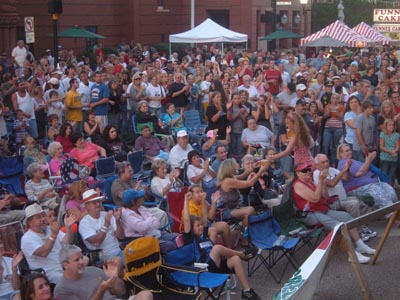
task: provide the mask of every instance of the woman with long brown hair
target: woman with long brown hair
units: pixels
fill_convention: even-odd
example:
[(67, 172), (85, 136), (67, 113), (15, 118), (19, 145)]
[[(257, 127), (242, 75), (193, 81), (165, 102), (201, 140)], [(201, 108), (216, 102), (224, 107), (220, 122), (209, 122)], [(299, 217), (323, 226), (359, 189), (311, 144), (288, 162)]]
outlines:
[(298, 113), (292, 112), (294, 113), (288, 113), (286, 119), (290, 119), (294, 124), (293, 133), (292, 133), (285, 150), (272, 156), (274, 160), (282, 158), (288, 156), (292, 152), (294, 152), (294, 163), (297, 164), (302, 163), (306, 163), (314, 166), (314, 160), (311, 153), (310, 149), (314, 146), (314, 142), (310, 134), (310, 132), (302, 117)]

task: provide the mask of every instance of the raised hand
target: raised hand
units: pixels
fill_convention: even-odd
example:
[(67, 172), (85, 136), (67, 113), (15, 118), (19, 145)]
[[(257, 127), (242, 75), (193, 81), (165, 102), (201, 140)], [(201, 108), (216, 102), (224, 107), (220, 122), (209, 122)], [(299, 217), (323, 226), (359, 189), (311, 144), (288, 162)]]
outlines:
[(19, 264), (22, 260), (24, 256), (22, 251), (17, 252), (19, 253), (13, 255), (11, 264), (12, 268), (12, 269), (16, 269), (17, 268)]
[(113, 215), (113, 211), (111, 210), (107, 212), (105, 216), (105, 219), (104, 226), (109, 227), (110, 225), (111, 219)]
[(187, 192), (185, 195), (185, 201), (189, 201), (192, 197), (192, 193), (191, 192)]
[(60, 228), (60, 226), (58, 222), (57, 221), (53, 221), (50, 225), (51, 234), (55, 236), (57, 236), (59, 232)]
[(79, 220), (78, 219), (76, 215), (74, 214), (66, 214), (64, 218), (64, 223), (66, 227), (70, 227), (75, 223)]

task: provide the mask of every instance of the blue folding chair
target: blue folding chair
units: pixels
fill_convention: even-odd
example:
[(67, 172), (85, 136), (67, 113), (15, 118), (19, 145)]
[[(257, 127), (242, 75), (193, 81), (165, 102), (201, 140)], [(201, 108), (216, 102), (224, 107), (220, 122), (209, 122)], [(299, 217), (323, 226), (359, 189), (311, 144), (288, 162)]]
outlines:
[(116, 167), (114, 155), (109, 157), (102, 157), (96, 160), (95, 163), (96, 175), (96, 179), (100, 180), (104, 180), (111, 176), (115, 175)]
[[(260, 214), (248, 216), (248, 226), (249, 242), (259, 249), (257, 255), (254, 260), (248, 262), (248, 275), (250, 276), (262, 266), (265, 266), (268, 271), (277, 283), (280, 283), (289, 264), (291, 264), (296, 271), (298, 267), (294, 261), (294, 257), (293, 255), (300, 240), (300, 238), (292, 238), (284, 236), (277, 236), (280, 232), (280, 227), (278, 222), (273, 217), (270, 210), (268, 210)], [(287, 258), (287, 261), (280, 276), (278, 277), (272, 272), (272, 268), (283, 258)], [(267, 253), (263, 255), (263, 251)]]
[(206, 136), (205, 131), (207, 127), (207, 126), (201, 123), (200, 115), (198, 111), (196, 110), (185, 110), (184, 113), (184, 123), (186, 128), (189, 135), (192, 140), (200, 145), (202, 139), (206, 139)]
[(189, 285), (184, 285), (173, 280), (169, 275), (169, 271), (181, 271), (188, 275), (192, 272), (199, 272), (198, 268), (189, 268), (178, 265), (168, 265), (162, 263), (158, 240), (153, 237), (142, 237), (132, 241), (124, 248), (125, 266), (125, 274), (124, 279), (128, 286), (132, 287), (136, 290), (147, 290), (152, 292), (156, 299), (199, 299), (200, 294), (199, 290)]
[[(207, 295), (204, 299), (210, 298), (215, 300), (219, 299), (224, 289), (226, 283), (230, 276), (229, 274), (210, 273), (205, 269), (196, 268), (193, 270), (200, 269), (195, 272), (189, 273), (171, 269), (169, 274), (173, 281), (185, 286), (192, 286), (200, 290), (204, 291)], [(195, 245), (192, 243), (168, 252), (164, 255), (165, 265), (184, 265), (189, 267), (193, 266), (196, 261), (196, 256)]]

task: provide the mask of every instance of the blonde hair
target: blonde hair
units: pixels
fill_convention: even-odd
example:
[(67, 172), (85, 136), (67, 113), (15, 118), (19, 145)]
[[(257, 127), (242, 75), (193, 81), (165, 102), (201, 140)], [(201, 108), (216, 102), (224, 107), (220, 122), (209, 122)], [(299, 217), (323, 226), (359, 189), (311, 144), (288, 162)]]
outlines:
[(393, 123), (394, 125), (394, 132), (396, 129), (396, 122), (392, 119), (385, 119), (384, 124), (383, 122), (383, 127), (382, 131), (387, 135), (389, 135), (392, 133), (389, 133), (387, 128), (388, 124)]
[(28, 142), (33, 142), (33, 144), (36, 144), (36, 142), (34, 138), (28, 134), (27, 134), (23, 136), (22, 141), (25, 146)]
[(220, 186), (225, 178), (233, 178), (236, 172), (237, 164), (237, 162), (233, 159), (225, 159), (221, 164), (218, 171), (217, 178), (216, 186)]
[(336, 155), (338, 160), (340, 160), (341, 159), (340, 154), (342, 150), (343, 147), (349, 147), (351, 149), (350, 145), (346, 144), (347, 143), (344, 143), (340, 144), (337, 148)]
[(156, 173), (159, 168), (164, 165), (167, 166), (167, 162), (165, 160), (158, 158), (154, 160), (151, 166), (152, 171)]

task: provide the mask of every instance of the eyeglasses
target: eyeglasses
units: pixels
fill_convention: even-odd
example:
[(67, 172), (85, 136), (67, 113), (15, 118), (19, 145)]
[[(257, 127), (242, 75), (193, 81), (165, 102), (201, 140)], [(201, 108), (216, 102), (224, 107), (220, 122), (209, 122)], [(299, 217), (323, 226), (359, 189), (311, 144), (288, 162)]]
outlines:
[(311, 172), (311, 168), (307, 168), (300, 171), (300, 172), (305, 174), (306, 173)]
[(134, 78), (134, 80), (140, 80), (142, 78)]

